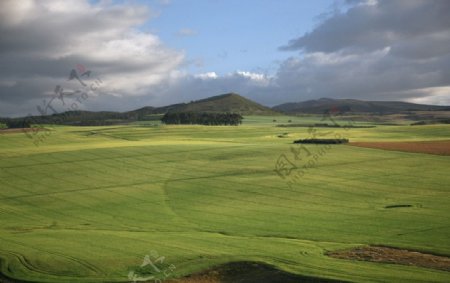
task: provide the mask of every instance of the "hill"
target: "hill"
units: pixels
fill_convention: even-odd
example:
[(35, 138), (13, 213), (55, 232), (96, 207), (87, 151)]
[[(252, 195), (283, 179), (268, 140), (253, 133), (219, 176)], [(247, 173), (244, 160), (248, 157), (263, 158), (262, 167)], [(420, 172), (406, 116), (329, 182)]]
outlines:
[(392, 114), (407, 111), (429, 111), (450, 110), (450, 107), (446, 106), (424, 105), (405, 102), (393, 101), (364, 101), (352, 99), (338, 99), (323, 98), (316, 100), (310, 100), (302, 102), (281, 104), (272, 108), (273, 110), (290, 114), (298, 114), (302, 113), (309, 114), (321, 114), (330, 110), (336, 110), (340, 112), (357, 113), (388, 114)]
[[(101, 111), (97, 112), (89, 111), (70, 111), (49, 115), (14, 118), (0, 118), (0, 123), (6, 124), (10, 121), (21, 121), (25, 120), (31, 124), (54, 124), (77, 125), (103, 125), (124, 124), (135, 121), (149, 121), (158, 120), (165, 114), (169, 112), (221, 113), (234, 113), (242, 115), (252, 115), (271, 116), (283, 114), (321, 114), (330, 110), (349, 114), (360, 113), (362, 117), (371, 116), (366, 114), (378, 114), (387, 117), (391, 114), (397, 114), (408, 115), (404, 119), (425, 124), (434, 123), (448, 123), (448, 116), (445, 111), (450, 111), (450, 106), (443, 106), (425, 105), (394, 101), (363, 101), (351, 99), (334, 99), (324, 98), (295, 103), (286, 103), (271, 108), (267, 107), (234, 93), (228, 93), (186, 103), (181, 103), (158, 107), (146, 106), (135, 110), (124, 112)], [(422, 111), (416, 113), (413, 111)]]
[(235, 93), (221, 94), (223, 95), (213, 96), (208, 98), (187, 103), (181, 103), (160, 107), (147, 106), (134, 110), (126, 112), (120, 112), (102, 111), (98, 112), (88, 111), (70, 111), (49, 115), (14, 118), (0, 118), (0, 122), (5, 123), (9, 121), (20, 121), (24, 119), (32, 124), (54, 124), (77, 125), (108, 125), (126, 123), (135, 121), (152, 120), (159, 120), (163, 114), (170, 112), (185, 112), (208, 113), (234, 113), (242, 115), (275, 115), (279, 114), (273, 110), (241, 96)]
[(187, 103), (175, 104), (153, 109), (152, 114), (163, 114), (169, 112), (205, 112), (203, 113), (222, 112), (237, 113), (243, 115), (271, 115), (278, 114), (274, 110), (243, 97), (235, 93), (229, 93), (225, 94), (219, 95)]

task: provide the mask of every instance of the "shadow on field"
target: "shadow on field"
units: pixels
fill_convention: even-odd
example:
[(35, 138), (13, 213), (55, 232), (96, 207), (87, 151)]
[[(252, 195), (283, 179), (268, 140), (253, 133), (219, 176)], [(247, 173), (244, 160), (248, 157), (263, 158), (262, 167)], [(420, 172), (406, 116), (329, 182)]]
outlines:
[[(163, 281), (165, 283), (349, 283), (351, 282), (314, 277), (303, 276), (294, 274), (280, 270), (270, 265), (264, 263), (250, 262), (243, 261), (241, 262), (235, 262), (224, 264), (214, 268), (182, 278)], [(31, 283), (36, 281), (23, 281), (9, 278), (0, 273), (0, 283)], [(153, 283), (157, 281), (154, 280), (146, 281), (145, 282)], [(129, 283), (133, 281), (125, 281)]]
[(12, 279), (9, 278), (0, 273), (0, 283), (32, 283), (29, 281), (23, 281)]
[(264, 263), (248, 262), (234, 262), (225, 264), (206, 271), (188, 276), (183, 278), (167, 281), (167, 283), (295, 283), (330, 283), (345, 282), (341, 281), (314, 277), (302, 276), (286, 272)]

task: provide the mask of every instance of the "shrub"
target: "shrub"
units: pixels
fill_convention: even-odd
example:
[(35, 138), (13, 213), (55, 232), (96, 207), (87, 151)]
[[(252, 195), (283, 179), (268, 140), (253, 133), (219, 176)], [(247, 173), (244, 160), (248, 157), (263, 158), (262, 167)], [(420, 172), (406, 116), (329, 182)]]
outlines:
[(294, 143), (299, 144), (340, 144), (347, 143), (350, 141), (347, 139), (301, 139), (299, 140), (295, 140)]

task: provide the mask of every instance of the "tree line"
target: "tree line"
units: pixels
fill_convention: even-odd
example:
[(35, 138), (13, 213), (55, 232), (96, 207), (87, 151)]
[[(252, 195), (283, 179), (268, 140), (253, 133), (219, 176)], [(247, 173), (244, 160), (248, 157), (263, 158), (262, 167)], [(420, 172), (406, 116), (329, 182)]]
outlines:
[(242, 123), (243, 118), (240, 114), (232, 113), (208, 113), (186, 112), (167, 112), (161, 119), (162, 122), (166, 124), (189, 124), (212, 125), (238, 125)]
[(30, 128), (31, 126), (30, 122), (25, 120), (26, 119), (7, 119), (0, 121), (5, 123), (7, 128), (12, 128), (10, 129), (19, 128)]

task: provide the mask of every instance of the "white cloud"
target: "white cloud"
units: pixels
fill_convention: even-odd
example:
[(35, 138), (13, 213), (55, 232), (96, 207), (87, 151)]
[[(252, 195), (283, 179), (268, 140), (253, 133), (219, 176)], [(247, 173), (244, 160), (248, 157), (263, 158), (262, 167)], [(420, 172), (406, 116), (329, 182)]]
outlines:
[(449, 1), (441, 0), (430, 1), (424, 0), (407, 1), (395, 0), (379, 0), (377, 1), (348, 1), (354, 5), (345, 12), (337, 12), (324, 20), (310, 32), (292, 40), (281, 49), (299, 51), (301, 55), (293, 56), (282, 63), (278, 71), (276, 80), (280, 95), (285, 99), (296, 101), (321, 97), (350, 98), (380, 100), (405, 100), (443, 102), (443, 97), (450, 94), (443, 92), (438, 95), (433, 94), (433, 90), (450, 87), (450, 20), (448, 16), (450, 9)]
[[(164, 45), (156, 35), (138, 30), (138, 26), (148, 20), (152, 14), (148, 7), (129, 4), (114, 4), (102, 2), (98, 4), (91, 4), (87, 0), (59, 1), (52, 0), (38, 1), (0, 1), (0, 38), (0, 61), (9, 68), (0, 69), (0, 101), (21, 104), (45, 97), (47, 93), (55, 88), (55, 83), (66, 84), (70, 70), (77, 64), (82, 64), (92, 71), (104, 81), (101, 91), (104, 95), (112, 94), (122, 97), (148, 94), (152, 88), (168, 79), (173, 71), (178, 69), (184, 59), (183, 52), (173, 50)], [(35, 105), (29, 105), (30, 111), (35, 111)], [(2, 114), (5, 109), (0, 109)]]
[(236, 73), (241, 76), (248, 78), (250, 78), (252, 80), (258, 81), (262, 81), (266, 80), (266, 78), (264, 74), (254, 73), (246, 71), (237, 71)]
[(450, 105), (450, 86), (447, 86), (443, 87), (435, 87), (420, 89), (416, 90), (420, 96), (421, 97), (412, 98), (406, 100), (414, 103), (425, 104), (446, 105)]
[(214, 72), (207, 72), (205, 73), (198, 74), (193, 76), (196, 78), (199, 78), (204, 80), (211, 79), (217, 79), (218, 77), (218, 75)]
[[(74, 88), (67, 81), (68, 73), (77, 64), (82, 64), (94, 72), (93, 76), (100, 76), (105, 84), (82, 107), (92, 110), (128, 110), (148, 105), (156, 106), (193, 100), (228, 92), (236, 92), (267, 105), (324, 97), (381, 100), (405, 100), (423, 103), (449, 104), (450, 70), (450, 6), (446, 0), (425, 1), (421, 0), (409, 1), (388, 0), (348, 1), (353, 4), (344, 12), (338, 12), (325, 18), (312, 31), (290, 41), (284, 49), (299, 52), (280, 63), (276, 74), (269, 76), (261, 72), (241, 70), (222, 75), (213, 71), (192, 75), (183, 70), (186, 64), (207, 64), (198, 59), (187, 62), (182, 51), (174, 50), (165, 45), (157, 35), (139, 30), (139, 26), (150, 19), (154, 13), (148, 7), (131, 4), (117, 4), (113, 1), (102, 1), (97, 4), (81, 0), (58, 1), (54, 0), (5, 0), (0, 2), (0, 61), (5, 68), (0, 68), (0, 116), (25, 114), (36, 111), (36, 105), (51, 94), (56, 84)], [(180, 29), (179, 34), (192, 35), (196, 32), (188, 29)]]

